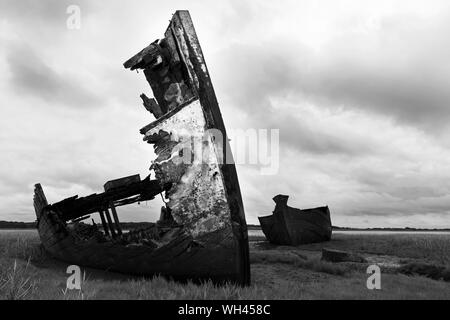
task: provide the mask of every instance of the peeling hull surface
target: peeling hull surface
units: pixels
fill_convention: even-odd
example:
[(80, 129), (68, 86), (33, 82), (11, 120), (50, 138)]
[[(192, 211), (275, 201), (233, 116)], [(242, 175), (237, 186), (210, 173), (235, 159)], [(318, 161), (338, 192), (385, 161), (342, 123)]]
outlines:
[[(195, 237), (207, 233), (212, 232), (230, 227), (230, 212), (227, 202), (222, 174), (218, 164), (217, 154), (211, 137), (205, 136), (206, 122), (199, 100), (195, 100), (180, 110), (176, 114), (160, 123), (145, 133), (146, 136), (156, 136), (161, 131), (168, 132), (171, 141), (176, 142), (165, 152), (171, 155), (168, 160), (164, 158), (154, 161), (153, 165), (157, 178), (166, 183), (176, 183), (166, 194), (170, 201), (168, 205), (176, 222), (185, 226), (186, 230)], [(186, 140), (191, 145), (197, 146), (200, 150), (192, 150), (192, 155), (188, 155), (191, 164), (185, 164), (185, 155), (180, 156), (178, 151), (183, 150)], [(182, 172), (173, 178), (172, 172)], [(202, 157), (196, 157), (201, 153)]]
[[(199, 43), (188, 12), (178, 10), (173, 17), (163, 39), (150, 45), (127, 61), (124, 66), (132, 70), (142, 69), (153, 91), (154, 99), (141, 94), (145, 108), (155, 116), (156, 120), (140, 130), (146, 141), (154, 146), (156, 156), (151, 166), (156, 179), (151, 181), (149, 177), (141, 181), (137, 175), (109, 181), (105, 186), (105, 192), (80, 198), (76, 196), (49, 205), (39, 184), (35, 187), (34, 203), (38, 221), (39, 235), (46, 250), (56, 258), (75, 264), (108, 270), (143, 275), (158, 274), (181, 280), (211, 279), (215, 282), (231, 281), (243, 285), (250, 284), (250, 273), (247, 230), (238, 180), (234, 164), (224, 164), (219, 160), (231, 157), (223, 152), (229, 149), (224, 125)], [(168, 201), (159, 221), (139, 230), (122, 234), (116, 207), (140, 201), (150, 200), (163, 191)], [(103, 228), (81, 222), (99, 212)], [(218, 130), (223, 136), (223, 140), (219, 141), (207, 132), (211, 129)]]

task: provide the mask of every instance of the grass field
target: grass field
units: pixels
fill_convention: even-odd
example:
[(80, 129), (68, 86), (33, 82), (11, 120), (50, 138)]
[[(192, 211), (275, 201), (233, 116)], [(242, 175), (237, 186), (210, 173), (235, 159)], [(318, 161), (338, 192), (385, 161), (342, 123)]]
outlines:
[[(175, 283), (160, 277), (145, 279), (85, 268), (82, 290), (65, 290), (67, 278), (66, 269), (68, 264), (51, 259), (41, 250), (37, 233), (33, 231), (22, 231), (10, 232), (0, 231), (0, 299), (210, 299), (450, 299), (450, 282), (444, 280), (450, 267), (450, 234), (432, 235), (417, 234), (363, 235), (335, 234), (330, 242), (296, 247), (274, 246), (262, 241), (250, 241), (252, 284), (249, 288), (241, 288), (233, 285), (215, 286), (209, 282), (200, 285)], [(381, 268), (381, 290), (368, 290), (366, 286), (368, 264), (342, 263), (338, 264), (320, 261), (322, 247), (353, 251), (364, 255), (370, 262), (379, 264)], [(440, 270), (436, 280), (431, 279), (428, 271), (429, 267)], [(405, 269), (411, 271), (409, 276), (398, 271)], [(416, 267), (426, 265), (425, 269)]]

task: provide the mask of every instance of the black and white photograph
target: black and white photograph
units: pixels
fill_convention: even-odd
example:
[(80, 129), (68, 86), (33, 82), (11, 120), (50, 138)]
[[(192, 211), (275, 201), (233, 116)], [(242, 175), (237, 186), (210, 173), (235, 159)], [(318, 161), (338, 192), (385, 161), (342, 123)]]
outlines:
[(0, 300), (125, 300), (158, 301), (173, 301), (166, 314), (192, 319), (241, 316), (272, 317), (282, 308), (276, 303), (288, 300), (294, 305), (313, 300), (450, 300), (450, 1), (433, 0), (223, 0), (219, 1), (93, 0), (0, 0)]

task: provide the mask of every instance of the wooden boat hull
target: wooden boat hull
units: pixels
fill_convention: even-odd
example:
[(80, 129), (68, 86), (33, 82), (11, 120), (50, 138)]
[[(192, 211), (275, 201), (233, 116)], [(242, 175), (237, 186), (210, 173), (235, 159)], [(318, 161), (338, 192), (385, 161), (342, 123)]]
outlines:
[[(215, 282), (219, 283), (227, 281), (241, 283), (240, 275), (236, 261), (239, 257), (237, 253), (238, 243), (234, 240), (231, 229), (202, 237), (197, 240), (209, 245), (205, 247), (192, 246), (192, 241), (187, 237), (182, 238), (169, 246), (155, 251), (143, 246), (128, 246), (107, 242), (101, 243), (94, 240), (88, 241), (78, 241), (58, 218), (56, 213), (44, 209), (39, 220), (38, 229), (42, 245), (52, 257), (76, 265), (123, 273), (148, 276), (159, 275), (178, 280), (186, 280), (190, 279), (194, 281), (211, 279)], [(211, 242), (218, 246), (210, 246)]]
[(311, 209), (301, 210), (287, 206), (287, 196), (280, 195), (274, 198), (276, 205), (273, 215), (263, 217), (259, 217), (260, 224), (263, 232), (268, 240), (272, 243), (280, 245), (296, 245), (319, 242), (327, 241), (331, 240), (332, 230), (329, 207), (322, 207)]
[[(127, 61), (124, 66), (132, 70), (141, 69), (153, 91), (154, 99), (141, 95), (145, 107), (157, 119), (140, 130), (147, 142), (153, 145), (157, 157), (152, 163), (151, 169), (155, 172), (156, 180), (142, 180), (135, 176), (113, 180), (105, 184), (105, 193), (92, 195), (84, 198), (72, 197), (49, 206), (40, 185), (35, 186), (35, 204), (39, 233), (44, 247), (51, 255), (72, 264), (139, 275), (161, 275), (182, 280), (190, 279), (194, 280), (209, 279), (215, 282), (229, 281), (242, 285), (250, 284), (250, 269), (247, 228), (237, 175), (223, 121), (204, 59), (189, 13), (185, 11), (177, 11), (173, 16), (163, 39), (154, 42)], [(168, 232), (163, 235), (164, 241), (144, 239), (150, 246), (140, 243), (121, 243), (127, 234), (114, 234), (114, 228), (120, 226), (114, 207), (148, 199), (163, 191), (168, 199), (163, 217), (169, 216), (174, 225), (175, 233)], [(76, 223), (95, 211), (99, 212), (107, 240), (94, 238), (84, 239), (68, 227), (68, 222)], [(184, 146), (193, 144), (201, 146), (201, 150)], [(109, 237), (106, 225), (110, 225), (111, 237)], [(115, 224), (108, 212), (111, 208)]]

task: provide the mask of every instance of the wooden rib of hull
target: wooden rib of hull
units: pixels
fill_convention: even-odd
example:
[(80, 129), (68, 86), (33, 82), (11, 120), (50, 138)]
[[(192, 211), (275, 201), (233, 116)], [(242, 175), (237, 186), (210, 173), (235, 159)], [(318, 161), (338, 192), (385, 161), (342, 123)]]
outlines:
[(272, 243), (282, 245), (295, 245), (319, 242), (327, 241), (331, 240), (332, 230), (329, 207), (320, 207), (312, 209), (308, 209), (302, 210), (290, 207), (287, 204), (288, 197), (280, 195), (274, 198), (276, 205), (273, 215), (263, 217), (259, 217), (260, 224), (263, 232), (268, 240)]

